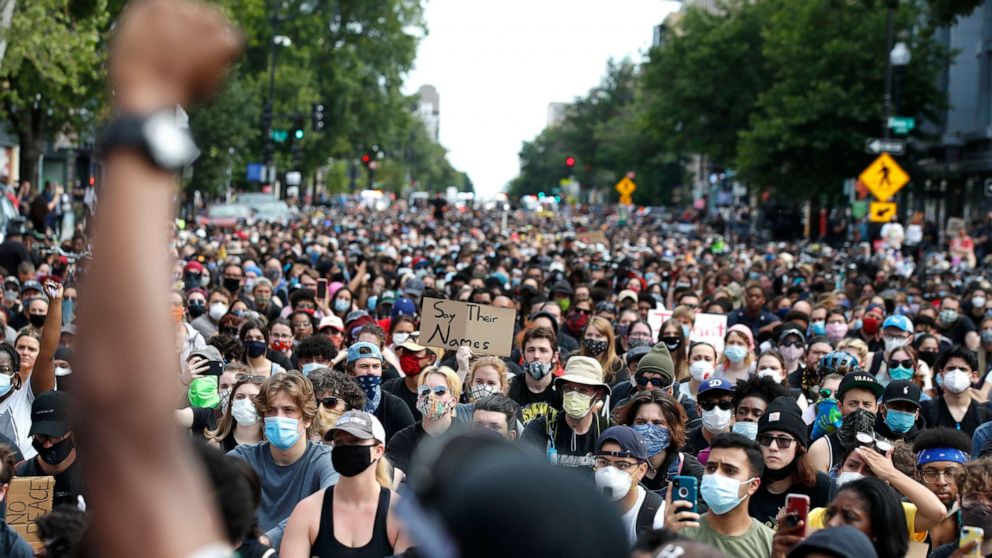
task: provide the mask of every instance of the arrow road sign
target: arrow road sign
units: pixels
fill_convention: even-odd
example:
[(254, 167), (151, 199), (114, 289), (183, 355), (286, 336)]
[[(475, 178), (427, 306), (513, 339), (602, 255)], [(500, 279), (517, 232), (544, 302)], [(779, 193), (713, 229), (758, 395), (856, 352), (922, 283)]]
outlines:
[(869, 214), (869, 220), (873, 222), (882, 223), (889, 222), (896, 213), (897, 207), (895, 202), (871, 202)]
[(866, 140), (865, 149), (868, 154), (879, 154), (886, 152), (895, 155), (902, 155), (905, 151), (905, 140), (894, 139), (870, 138)]

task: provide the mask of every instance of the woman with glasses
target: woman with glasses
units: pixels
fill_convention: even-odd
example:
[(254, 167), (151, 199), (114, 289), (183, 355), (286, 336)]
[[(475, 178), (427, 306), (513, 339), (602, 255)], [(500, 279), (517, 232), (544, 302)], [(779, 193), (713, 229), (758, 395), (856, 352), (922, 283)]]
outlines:
[(280, 354), (291, 363), (295, 360), (294, 347), (293, 326), (288, 320), (279, 318), (271, 323), (269, 332), (270, 344), (270, 348), (274, 351)]
[(802, 418), (800, 409), (793, 398), (788, 395), (774, 399), (758, 420), (757, 440), (763, 455), (765, 467), (758, 490), (749, 500), (749, 515), (774, 529), (778, 510), (783, 507), (789, 494), (801, 494), (809, 497), (811, 507), (824, 507), (832, 500), (834, 489), (833, 483), (827, 474), (816, 471), (807, 454), (808, 441), (807, 427)]
[(461, 394), (461, 380), (453, 370), (447, 367), (430, 366), (422, 371), (418, 378), (416, 407), (423, 417), (420, 421), (399, 431), (391, 438), (387, 447), (386, 456), (397, 470), (397, 479), (409, 469), (409, 462), (419, 444), (427, 437), (436, 438), (447, 433), (452, 424), (454, 410)]
[(366, 398), (364, 393), (356, 381), (348, 375), (329, 368), (323, 367), (312, 371), (308, 376), (313, 385), (318, 411), (313, 424), (308, 431), (310, 439), (315, 442), (320, 442), (324, 440), (324, 436), (336, 423), (343, 413), (352, 410), (361, 410), (365, 407)]
[(259, 417), (254, 404), (254, 398), (260, 391), (260, 386), (265, 379), (263, 376), (240, 373), (235, 376), (236, 382), (231, 391), (231, 396), (222, 410), (223, 412), (216, 430), (207, 431), (206, 436), (212, 445), (219, 448), (226, 453), (232, 450), (239, 445), (256, 444), (262, 441), (262, 422)]
[(269, 347), (269, 331), (263, 323), (249, 318), (240, 328), (239, 337), (245, 348), (244, 362), (251, 368), (252, 374), (264, 377), (268, 377), (278, 373), (285, 372), (284, 368), (268, 359), (266, 354)]
[(613, 411), (614, 423), (631, 426), (639, 434), (647, 446), (648, 460), (648, 470), (640, 482), (649, 490), (663, 492), (667, 486), (670, 476), (691, 475), (701, 479), (704, 469), (694, 455), (681, 451), (685, 445), (687, 416), (681, 405), (669, 394), (659, 389), (637, 392), (625, 404), (618, 407)]

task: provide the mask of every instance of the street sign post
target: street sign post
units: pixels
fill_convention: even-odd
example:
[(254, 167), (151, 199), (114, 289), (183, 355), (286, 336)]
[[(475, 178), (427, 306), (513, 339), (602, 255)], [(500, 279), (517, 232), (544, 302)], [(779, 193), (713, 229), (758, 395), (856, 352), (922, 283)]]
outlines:
[(894, 155), (902, 155), (905, 151), (905, 141), (900, 139), (870, 138), (866, 140), (865, 149), (867, 153), (874, 154), (879, 154), (887, 152)]
[(903, 135), (907, 134), (915, 128), (915, 118), (909, 117), (893, 116), (888, 118), (887, 124), (888, 128), (892, 129), (894, 133)]
[(897, 204), (894, 202), (881, 202), (873, 201), (870, 206), (869, 215), (869, 219), (871, 222), (882, 223), (889, 222), (896, 213), (897, 209)]
[(616, 190), (620, 195), (619, 203), (627, 205), (632, 204), (631, 194), (636, 190), (637, 186), (630, 178), (626, 176), (618, 182), (615, 187)]
[(866, 186), (879, 201), (886, 201), (906, 185), (909, 181), (909, 176), (895, 161), (888, 153), (883, 153), (878, 157), (859, 175), (859, 180)]

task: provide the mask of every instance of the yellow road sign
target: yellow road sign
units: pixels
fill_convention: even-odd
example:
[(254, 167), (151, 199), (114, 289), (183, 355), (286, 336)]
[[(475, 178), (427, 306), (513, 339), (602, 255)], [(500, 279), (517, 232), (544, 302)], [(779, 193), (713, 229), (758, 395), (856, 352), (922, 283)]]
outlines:
[(621, 194), (621, 198), (627, 197), (636, 190), (637, 186), (629, 177), (625, 177), (616, 184), (615, 188), (618, 193)]
[(873, 202), (870, 203), (869, 218), (870, 222), (882, 223), (889, 222), (896, 213), (897, 209), (897, 204), (893, 202)]
[(625, 194), (620, 196), (619, 202), (620, 204), (631, 205), (632, 203), (632, 198), (629, 194)]
[(907, 174), (888, 153), (883, 153), (859, 175), (859, 179), (872, 193), (880, 201), (886, 201), (894, 195), (908, 183), (910, 178)]

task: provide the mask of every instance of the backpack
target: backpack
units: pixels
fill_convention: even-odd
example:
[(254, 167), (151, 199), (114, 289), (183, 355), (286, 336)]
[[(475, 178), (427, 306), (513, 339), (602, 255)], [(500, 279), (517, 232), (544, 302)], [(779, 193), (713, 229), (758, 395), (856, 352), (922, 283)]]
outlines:
[(635, 533), (638, 537), (642, 533), (653, 529), (654, 519), (658, 511), (664, 503), (664, 498), (658, 494), (649, 490), (645, 490), (645, 498), (635, 520)]

